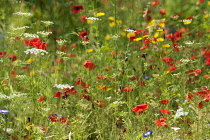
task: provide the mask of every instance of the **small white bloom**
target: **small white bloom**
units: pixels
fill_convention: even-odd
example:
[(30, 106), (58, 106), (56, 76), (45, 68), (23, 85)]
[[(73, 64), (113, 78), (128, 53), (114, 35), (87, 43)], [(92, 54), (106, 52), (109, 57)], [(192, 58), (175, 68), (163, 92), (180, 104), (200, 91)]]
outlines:
[(15, 132), (14, 131), (14, 130), (10, 128), (4, 128), (3, 130), (10, 134)]
[(17, 12), (12, 14), (16, 15), (23, 16), (25, 17), (29, 17), (33, 15), (30, 13)]
[(14, 31), (20, 30), (24, 30), (30, 28), (27, 26), (22, 26), (24, 27), (19, 27), (11, 29)]
[(28, 49), (25, 51), (23, 51), (27, 54), (35, 54), (35, 55), (39, 54), (44, 55), (44, 54), (48, 54), (48, 52), (44, 50), (35, 48), (31, 48), (33, 49)]
[(66, 89), (67, 88), (71, 89), (75, 87), (73, 86), (71, 86), (67, 84), (55, 84), (54, 87), (61, 89)]
[(40, 37), (36, 34), (25, 33), (21, 35), (24, 36), (26, 38), (38, 38)]
[(51, 21), (40, 21), (43, 23), (47, 26), (48, 26), (55, 24)]
[(52, 32), (40, 31), (36, 33), (39, 34), (43, 36), (44, 37), (48, 36), (48, 35), (52, 34)]
[(137, 31), (130, 29), (128, 29), (124, 31), (128, 32), (132, 32), (132, 33)]
[(181, 117), (179, 116), (184, 116), (188, 115), (189, 112), (185, 112), (184, 113), (183, 108), (179, 108), (181, 109), (178, 109), (174, 117), (174, 119)]
[(64, 38), (64, 40), (60, 39), (61, 40), (56, 40), (56, 42), (60, 45), (62, 45), (67, 42)]
[(90, 20), (101, 20), (101, 19), (94, 17), (88, 17), (85, 19)]
[(182, 128), (176, 127), (171, 127), (171, 129), (175, 130), (175, 131), (180, 129)]

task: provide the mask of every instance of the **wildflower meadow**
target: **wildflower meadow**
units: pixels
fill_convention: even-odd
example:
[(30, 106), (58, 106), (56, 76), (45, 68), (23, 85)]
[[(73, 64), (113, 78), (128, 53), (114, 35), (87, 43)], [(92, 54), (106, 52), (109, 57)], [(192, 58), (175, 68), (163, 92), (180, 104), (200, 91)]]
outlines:
[(147, 140), (210, 140), (210, 19), (210, 0), (204, 0), (83, 0), (0, 0), (0, 126), (0, 140)]

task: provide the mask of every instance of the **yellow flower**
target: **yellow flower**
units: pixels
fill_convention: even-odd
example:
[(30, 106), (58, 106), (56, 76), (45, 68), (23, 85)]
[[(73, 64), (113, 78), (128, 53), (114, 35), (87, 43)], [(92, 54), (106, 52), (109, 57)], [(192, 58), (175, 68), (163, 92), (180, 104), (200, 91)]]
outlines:
[(158, 25), (159, 27), (163, 27), (164, 28), (165, 27), (165, 23), (159, 23)]
[(159, 37), (159, 32), (155, 32), (154, 36), (155, 38)]
[(122, 24), (122, 20), (116, 20), (117, 25), (118, 24)]
[(145, 38), (149, 36), (150, 35), (147, 35), (143, 36), (143, 38)]
[(106, 40), (110, 40), (111, 36), (110, 35), (106, 35), (105, 38)]
[(25, 62), (28, 64), (29, 64), (35, 60), (33, 59), (29, 59)]
[(204, 18), (208, 18), (209, 16), (210, 15), (207, 14), (203, 15)]
[(208, 1), (208, 5), (210, 5), (210, 1)]
[(153, 19), (149, 24), (149, 26), (155, 26), (155, 20)]
[(157, 38), (157, 41), (160, 42), (164, 41), (164, 38)]
[(29, 75), (32, 76), (34, 76), (35, 75), (35, 71), (31, 71)]
[(162, 47), (170, 47), (170, 45), (168, 44), (163, 44)]
[(163, 32), (163, 29), (157, 29), (159, 30), (155, 30), (158, 32)]
[(105, 14), (106, 13), (100, 12), (95, 15), (100, 16), (104, 16)]
[(114, 27), (115, 26), (115, 22), (111, 22), (109, 25), (110, 27)]
[(121, 33), (122, 36), (126, 36), (126, 33), (124, 32)]
[(91, 18), (90, 20), (89, 18), (87, 21), (88, 24), (91, 24), (92, 22)]
[(189, 24), (193, 21), (190, 20), (183, 23), (186, 25)]
[(89, 50), (86, 51), (88, 52), (93, 52), (94, 50), (93, 49), (89, 49)]
[(131, 32), (127, 34), (127, 38), (130, 38), (131, 35), (135, 35), (136, 34)]
[(108, 19), (112, 21), (116, 20), (115, 19), (114, 17), (109, 17)]
[(134, 41), (139, 41), (143, 39), (141, 38), (138, 38), (134, 39)]

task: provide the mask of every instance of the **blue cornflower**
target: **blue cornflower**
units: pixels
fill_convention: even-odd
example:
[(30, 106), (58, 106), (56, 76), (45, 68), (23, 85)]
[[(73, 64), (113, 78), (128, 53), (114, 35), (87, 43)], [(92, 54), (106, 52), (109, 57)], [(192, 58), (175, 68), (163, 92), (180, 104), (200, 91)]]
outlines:
[(151, 135), (152, 135), (153, 132), (149, 130), (147, 132), (143, 134), (143, 137), (147, 137)]
[(150, 77), (146, 75), (145, 74), (144, 79), (149, 80), (150, 78)]
[(11, 111), (8, 110), (0, 110), (0, 113), (7, 113)]

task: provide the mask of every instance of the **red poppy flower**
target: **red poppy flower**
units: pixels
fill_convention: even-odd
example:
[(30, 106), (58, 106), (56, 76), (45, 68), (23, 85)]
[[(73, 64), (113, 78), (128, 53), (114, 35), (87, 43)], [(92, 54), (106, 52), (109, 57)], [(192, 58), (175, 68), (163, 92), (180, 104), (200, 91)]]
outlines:
[(149, 45), (147, 44), (145, 45), (144, 45), (139, 49), (142, 50), (146, 50), (144, 49), (148, 48)]
[(169, 71), (175, 71), (177, 68), (178, 67), (172, 66), (168, 69), (166, 70)]
[(39, 96), (41, 97), (37, 100), (41, 102), (42, 101), (44, 101), (44, 96)]
[(57, 122), (58, 120), (58, 115), (56, 114), (52, 114), (52, 115), (48, 117), (52, 122)]
[(130, 85), (126, 87), (125, 87), (123, 91), (125, 92), (132, 91), (132, 86)]
[(107, 80), (106, 79), (104, 76), (96, 76), (97, 79)]
[(160, 104), (166, 105), (170, 102), (167, 100), (163, 100), (159, 102), (162, 103)]
[(161, 3), (158, 1), (153, 1), (152, 3), (151, 1), (151, 6), (153, 6), (153, 7), (158, 5), (159, 4)]
[(161, 126), (166, 126), (164, 127), (168, 128), (168, 125), (164, 122), (168, 120), (165, 118), (160, 118), (160, 120), (156, 120), (156, 125), (160, 127)]
[(22, 69), (27, 70), (29, 70), (29, 67), (28, 66), (24, 66), (23, 68), (22, 66)]
[(182, 32), (178, 31), (174, 33), (174, 39), (181, 39), (182, 37)]
[(210, 75), (206, 74), (203, 76), (206, 80), (210, 80)]
[(88, 41), (89, 39), (87, 31), (86, 30), (84, 31), (80, 33), (79, 32), (79, 37), (83, 39), (83, 41)]
[(137, 37), (134, 35), (130, 35), (130, 38), (129, 36), (130, 41), (132, 41)]
[(199, 102), (198, 107), (200, 110), (203, 106), (203, 102), (201, 102), (203, 101)]
[(6, 51), (2, 52), (0, 52), (0, 57), (4, 57), (2, 56), (6, 55)]
[(206, 57), (205, 63), (206, 65), (210, 65), (210, 57), (208, 57), (207, 59)]
[(147, 110), (149, 105), (147, 104), (143, 104), (139, 105), (135, 105), (137, 106), (131, 110), (135, 112), (139, 114), (137, 115), (140, 115), (141, 111)]
[(194, 70), (190, 70), (185, 73), (192, 75), (193, 76), (199, 76), (201, 74), (202, 70), (200, 69), (196, 69)]
[(72, 13), (76, 14), (82, 11), (84, 7), (81, 5), (73, 5), (72, 8), (73, 6)]
[(165, 15), (166, 14), (165, 9), (161, 9), (160, 12), (161, 15)]
[(17, 56), (15, 55), (11, 55), (11, 54), (7, 57), (13, 61), (17, 60)]
[(194, 99), (194, 96), (192, 94), (188, 94), (186, 97), (188, 101), (190, 101)]
[(89, 68), (87, 69), (92, 70), (96, 68), (96, 66), (92, 61), (88, 60), (87, 59), (84, 63), (84, 67)]
[(84, 22), (88, 19), (86, 19), (87, 17), (88, 16), (84, 15), (79, 19), (83, 22)]
[(175, 61), (170, 57), (165, 56), (165, 57), (162, 58), (162, 61), (165, 62), (170, 62)]
[(59, 91), (55, 93), (54, 92), (54, 97), (61, 97), (61, 92)]
[(162, 111), (160, 112), (170, 114), (170, 111), (165, 109), (159, 109), (159, 111)]

